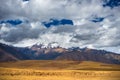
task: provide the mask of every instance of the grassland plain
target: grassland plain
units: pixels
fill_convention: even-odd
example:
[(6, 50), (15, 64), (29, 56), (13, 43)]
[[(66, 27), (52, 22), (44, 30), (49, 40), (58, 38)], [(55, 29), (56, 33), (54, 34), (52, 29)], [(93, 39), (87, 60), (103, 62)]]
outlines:
[(120, 80), (120, 65), (107, 64), (94, 62), (88, 61), (79, 62), (77, 61), (42, 61), (32, 60), (28, 60), (26, 61), (10, 62), (6, 62), (0, 63), (0, 80)]

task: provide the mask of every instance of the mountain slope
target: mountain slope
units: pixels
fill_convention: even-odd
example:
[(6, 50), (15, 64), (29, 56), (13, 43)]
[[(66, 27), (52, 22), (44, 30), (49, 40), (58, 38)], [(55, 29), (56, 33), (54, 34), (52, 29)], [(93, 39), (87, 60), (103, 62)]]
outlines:
[(13, 60), (11, 61), (16, 60), (14, 61), (19, 60), (25, 60), (30, 58), (26, 55), (21, 53), (22, 52), (17, 51), (17, 48), (12, 46), (10, 46), (3, 44), (0, 43), (0, 57), (1, 55), (0, 61), (9, 61)]
[(0, 50), (0, 61), (3, 61), (1, 62), (6, 61), (17, 61), (18, 59), (9, 53), (1, 49)]
[(43, 47), (40, 45), (34, 45), (31, 47), (22, 48), (10, 46), (4, 44), (0, 44), (0, 54), (2, 58), (0, 58), (0, 61), (8, 61), (12, 59), (15, 60), (62, 60), (77, 61), (92, 61), (105, 63), (116, 64), (120, 64), (120, 54), (112, 53), (114, 52), (109, 52), (104, 50), (100, 50), (85, 48), (71, 48), (67, 49), (60, 47)]
[(116, 64), (120, 64), (120, 55), (118, 54), (113, 53), (102, 50), (88, 49), (88, 48), (82, 51), (83, 50), (76, 50), (65, 52), (65, 53), (61, 55), (56, 58), (58, 60), (67, 60), (82, 61), (93, 61), (106, 63), (110, 63), (114, 64), (112, 63)]

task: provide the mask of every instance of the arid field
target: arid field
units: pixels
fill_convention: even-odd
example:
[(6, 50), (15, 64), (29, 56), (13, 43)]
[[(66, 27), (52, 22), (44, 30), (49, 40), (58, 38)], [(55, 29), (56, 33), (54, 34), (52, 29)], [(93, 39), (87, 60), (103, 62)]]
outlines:
[(77, 61), (38, 61), (33, 60), (29, 61), (29, 60), (27, 61), (9, 62), (1, 62), (0, 65), (0, 80), (120, 80), (120, 65), (106, 64), (94, 62), (88, 61), (79, 62)]

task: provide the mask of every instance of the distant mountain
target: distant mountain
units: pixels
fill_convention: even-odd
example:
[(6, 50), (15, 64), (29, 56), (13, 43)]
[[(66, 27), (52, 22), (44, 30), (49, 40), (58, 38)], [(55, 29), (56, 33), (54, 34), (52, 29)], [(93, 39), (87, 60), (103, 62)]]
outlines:
[(57, 59), (55, 58), (59, 56), (64, 52), (65, 52), (66, 49), (64, 48), (58, 47), (54, 47), (54, 46), (49, 44), (48, 46), (45, 46), (41, 44), (36, 44), (28, 48), (18, 48), (18, 51), (29, 56), (30, 59), (41, 60), (52, 60)]
[(85, 48), (74, 47), (72, 48), (66, 49), (58, 46), (54, 47), (49, 45), (50, 46), (45, 46), (42, 44), (36, 44), (30, 47), (26, 47), (24, 48), (9, 46), (4, 44), (0, 44), (0, 61), (8, 61), (25, 60), (62, 60), (79, 61), (92, 61), (106, 63), (116, 64), (120, 64), (120, 54), (112, 53), (114, 52), (109, 52), (104, 50), (100, 50)]
[(0, 43), (0, 61), (10, 61), (23, 60), (29, 59), (29, 57), (27, 55), (23, 54), (22, 53), (18, 51), (16, 47), (10, 46)]
[(81, 61), (93, 61), (105, 63), (111, 63), (120, 64), (120, 54), (112, 53), (113, 52), (108, 52), (104, 50), (98, 50), (86, 48), (81, 49), (77, 48), (78, 49), (69, 50), (56, 58), (58, 60), (66, 60)]
[(0, 61), (17, 61), (18, 59), (9, 53), (1, 49), (0, 50)]

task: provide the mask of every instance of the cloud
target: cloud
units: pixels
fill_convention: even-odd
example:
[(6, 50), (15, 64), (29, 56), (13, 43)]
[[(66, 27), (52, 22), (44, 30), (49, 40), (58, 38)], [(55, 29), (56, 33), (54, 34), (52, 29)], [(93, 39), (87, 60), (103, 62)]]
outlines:
[[(2, 12), (1, 14), (1, 18), (5, 19), (8, 18), (12, 18), (10, 17), (14, 18), (18, 17), (19, 18), (21, 17), (34, 20), (41, 20), (53, 18), (73, 18), (71, 19), (76, 18), (84, 18), (89, 17), (94, 14), (95, 16), (98, 12), (100, 14), (105, 11), (102, 11), (102, 6), (101, 6), (102, 4), (100, 0), (86, 0), (82, 1), (72, 0), (45, 0), (47, 1), (41, 0), (30, 0), (30, 1), (26, 3), (21, 0), (8, 0), (7, 2), (3, 0), (1, 0), (0, 8), (0, 12)], [(97, 7), (94, 7), (95, 6)]]
[[(120, 13), (120, 6), (114, 6), (112, 9), (109, 5), (105, 6), (102, 5), (107, 4), (102, 0), (44, 0), (23, 0), (10, 0), (4, 1), (6, 0), (1, 0), (0, 3), (0, 22), (5, 21), (0, 24), (0, 42), (7, 43), (17, 46), (29, 46), (39, 42), (40, 43), (48, 44), (54, 42), (59, 44), (60, 46), (68, 48), (69, 47), (87, 47), (99, 49), (105, 49), (110, 51), (110, 50), (115, 52), (119, 51), (120, 45)], [(52, 25), (51, 24), (49, 28), (46, 28), (44, 24), (41, 23), (44, 22), (51, 23), (50, 19), (55, 19), (59, 22), (64, 19), (67, 19), (72, 21), (74, 25)], [(22, 21), (22, 23), (15, 25), (11, 25), (11, 21), (16, 23), (15, 19), (16, 20), (18, 20)]]
[[(11, 25), (10, 24), (6, 25), (2, 25), (1, 29), (0, 38), (6, 41), (7, 42), (17, 43), (18, 42), (26, 38), (26, 39), (30, 39), (28, 38), (33, 39), (34, 39), (39, 37), (39, 33), (40, 34), (45, 31), (43, 30), (46, 28), (42, 27), (42, 25), (38, 22), (33, 23), (35, 22), (31, 23), (24, 23), (20, 25), (18, 25), (14, 27)], [(42, 28), (39, 27), (40, 25), (41, 27)]]

